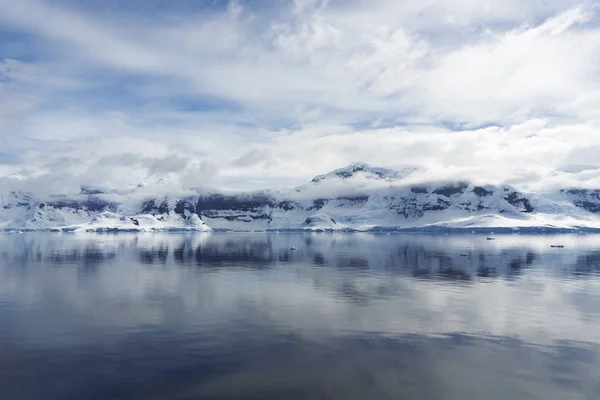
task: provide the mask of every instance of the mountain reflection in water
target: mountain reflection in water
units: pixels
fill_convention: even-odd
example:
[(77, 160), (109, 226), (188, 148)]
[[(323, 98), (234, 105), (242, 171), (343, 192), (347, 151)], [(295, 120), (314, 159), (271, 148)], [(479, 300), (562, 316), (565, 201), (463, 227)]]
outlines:
[(493, 242), (480, 235), (454, 235), (288, 234), (242, 233), (238, 234), (73, 234), (0, 234), (0, 396), (7, 399), (349, 399), (600, 399), (600, 235), (498, 235)]

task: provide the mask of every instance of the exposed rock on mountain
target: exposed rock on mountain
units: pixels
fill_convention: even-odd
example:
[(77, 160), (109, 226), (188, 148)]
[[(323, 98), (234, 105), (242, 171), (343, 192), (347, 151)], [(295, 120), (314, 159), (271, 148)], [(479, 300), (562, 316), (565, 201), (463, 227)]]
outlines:
[(165, 195), (153, 196), (147, 187), (134, 189), (121, 193), (84, 185), (78, 194), (39, 197), (34, 193), (12, 192), (0, 193), (0, 230), (112, 231), (169, 230), (234, 230), (243, 231), (266, 230), (358, 230), (389, 231), (404, 229), (432, 230), (459, 229), (545, 229), (600, 229), (600, 190), (570, 188), (547, 193), (524, 193), (510, 186), (476, 185), (464, 180), (434, 182), (415, 179), (418, 168), (406, 167), (395, 170), (371, 167), (365, 164), (353, 164), (317, 177), (307, 184), (287, 190), (230, 194), (190, 192), (183, 196)]

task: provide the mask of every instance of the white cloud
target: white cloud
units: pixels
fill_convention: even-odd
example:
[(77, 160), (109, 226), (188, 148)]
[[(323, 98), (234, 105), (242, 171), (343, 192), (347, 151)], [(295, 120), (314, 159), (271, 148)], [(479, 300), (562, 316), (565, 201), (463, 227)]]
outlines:
[[(455, 173), (486, 181), (508, 181), (528, 187), (557, 168), (569, 164), (595, 164), (600, 93), (597, 57), (600, 52), (600, 33), (596, 8), (588, 1), (555, 0), (547, 1), (454, 0), (410, 2), (353, 0), (348, 2), (308, 0), (274, 3), (262, 8), (232, 2), (224, 11), (167, 11), (151, 19), (116, 13), (111, 20), (61, 3), (40, 0), (0, 1), (2, 22), (10, 29), (38, 38), (28, 43), (33, 63), (6, 57), (0, 68), (0, 142), (3, 152), (17, 155), (23, 164), (3, 168), (0, 172), (25, 179), (44, 176), (45, 182), (90, 179), (97, 181), (144, 181), (162, 174), (173, 174), (183, 186), (211, 178), (211, 184), (233, 186), (295, 184), (350, 162), (361, 161), (383, 166), (406, 164), (424, 165), (437, 177)], [(135, 155), (126, 178), (97, 162), (112, 159), (123, 152)], [(579, 178), (596, 183), (585, 174)]]
[[(597, 69), (593, 54), (600, 50), (600, 31), (592, 29), (580, 31), (574, 30), (575, 26), (592, 17), (580, 9), (572, 9), (532, 28), (519, 28), (474, 45), (462, 46), (443, 57), (434, 69), (425, 74), (425, 78), (430, 84), (427, 96), (423, 99), (432, 114), (437, 111), (442, 118), (472, 124), (484, 124), (490, 121), (502, 123), (516, 123), (538, 116), (557, 116), (564, 118), (589, 118), (593, 116), (592, 110), (598, 108), (597, 95), (584, 102), (581, 96), (599, 92), (599, 87), (595, 77)], [(573, 101), (579, 101), (575, 107)]]

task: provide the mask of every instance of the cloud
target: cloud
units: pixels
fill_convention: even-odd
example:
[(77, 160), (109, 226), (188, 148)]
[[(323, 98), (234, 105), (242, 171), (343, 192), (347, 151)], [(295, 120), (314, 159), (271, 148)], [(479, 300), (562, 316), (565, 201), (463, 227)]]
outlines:
[[(586, 22), (592, 16), (577, 7), (548, 20), (539, 26), (528, 28), (519, 28), (500, 35), (495, 35), (488, 41), (474, 45), (463, 46), (445, 56), (426, 76), (430, 90), (425, 100), (432, 113), (436, 112), (444, 119), (470, 124), (484, 124), (493, 121), (504, 124), (521, 122), (533, 117), (594, 118), (593, 110), (598, 106), (596, 93), (600, 90), (594, 76), (598, 73), (593, 54), (599, 50), (600, 31), (593, 29), (577, 30), (578, 26)], [(585, 100), (581, 94), (592, 95)]]
[(64, 142), (55, 145), (51, 154), (37, 149), (32, 149), (23, 153), (20, 169), (13, 169), (13, 173), (2, 180), (2, 188), (12, 190), (21, 190), (43, 194), (77, 194), (82, 184), (91, 185), (113, 190), (127, 190), (143, 184), (154, 188), (157, 183), (160, 191), (170, 191), (174, 194), (184, 193), (188, 190), (207, 185), (217, 173), (218, 168), (205, 158), (199, 158), (188, 152), (183, 152), (175, 148), (168, 148), (157, 142), (140, 138), (128, 138), (108, 137)]
[[(509, 127), (494, 127), (457, 131), (443, 130), (437, 127), (418, 130), (399, 128), (351, 130), (312, 137), (310, 131), (297, 131), (272, 141), (259, 152), (253, 149), (248, 158), (260, 153), (263, 162), (238, 168), (236, 163), (221, 171), (221, 175), (262, 176), (281, 179), (285, 176), (295, 178), (295, 183), (300, 183), (304, 177), (316, 175), (323, 171), (328, 171), (358, 160), (374, 165), (393, 168), (408, 164), (423, 166), (427, 172), (423, 174), (416, 174), (416, 178), (426, 180), (451, 179), (468, 179), (482, 183), (509, 183), (525, 189), (544, 190), (560, 186), (600, 186), (596, 169), (586, 175), (587, 171), (563, 174), (564, 179), (558, 180), (552, 177), (556, 169), (575, 164), (593, 165), (597, 162), (594, 150), (600, 143), (596, 128), (592, 126), (570, 125), (554, 125), (545, 120), (534, 120)], [(327, 133), (327, 127), (318, 130)]]
[[(205, 183), (227, 187), (277, 186), (303, 183), (313, 176), (358, 160), (387, 167), (403, 164), (425, 166), (435, 178), (453, 173), (493, 182), (508, 181), (530, 188), (557, 168), (572, 164), (595, 164), (593, 149), (597, 142), (600, 84), (596, 55), (600, 53), (600, 32), (596, 6), (588, 1), (555, 0), (466, 2), (459, 0), (400, 2), (385, 0), (320, 1), (310, 0), (264, 3), (229, 2), (226, 7), (167, 7), (154, 15), (141, 9), (110, 9), (110, 15), (64, 1), (23, 0), (19, 2), (0, 0), (2, 25), (0, 55), (0, 151), (14, 155), (17, 165), (2, 166), (0, 173), (22, 181), (42, 177), (58, 189), (58, 181), (72, 181), (73, 188), (84, 180), (119, 186), (159, 179), (159, 174), (186, 185)], [(21, 58), (3, 49), (19, 47)]]

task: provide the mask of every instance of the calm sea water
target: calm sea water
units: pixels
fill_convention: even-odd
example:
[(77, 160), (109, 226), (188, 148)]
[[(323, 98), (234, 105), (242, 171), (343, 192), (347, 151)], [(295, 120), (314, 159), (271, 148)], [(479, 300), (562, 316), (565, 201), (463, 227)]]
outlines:
[(22, 234), (0, 235), (0, 399), (420, 399), (600, 399), (600, 236), (586, 235), (556, 236), (499, 235), (492, 242), (480, 235), (256, 234), (164, 234), (114, 235)]

